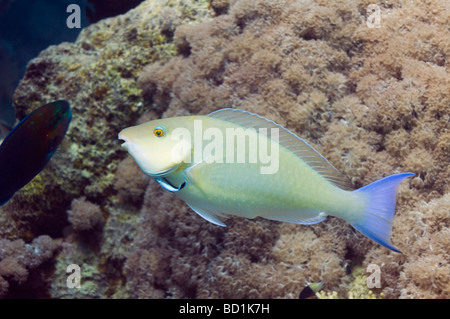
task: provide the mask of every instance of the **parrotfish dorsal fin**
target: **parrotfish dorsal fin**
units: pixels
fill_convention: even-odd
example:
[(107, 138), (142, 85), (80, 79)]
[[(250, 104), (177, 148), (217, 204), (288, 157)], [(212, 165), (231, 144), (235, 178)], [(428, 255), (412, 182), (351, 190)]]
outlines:
[(345, 190), (352, 190), (354, 189), (350, 181), (330, 164), (323, 156), (304, 140), (300, 138), (282, 126), (272, 121), (253, 113), (237, 109), (232, 109), (226, 108), (210, 113), (208, 116), (230, 122), (246, 128), (253, 128), (257, 130), (261, 128), (265, 128), (269, 129), (274, 128), (279, 128), (279, 144), (295, 154), (327, 180), (338, 187)]

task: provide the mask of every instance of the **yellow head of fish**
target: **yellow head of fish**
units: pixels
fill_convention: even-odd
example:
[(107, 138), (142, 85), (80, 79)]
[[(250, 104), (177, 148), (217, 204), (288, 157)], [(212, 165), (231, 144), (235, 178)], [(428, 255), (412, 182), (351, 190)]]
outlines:
[(118, 138), (124, 141), (122, 145), (133, 157), (140, 168), (147, 174), (151, 176), (160, 176), (165, 175), (175, 170), (191, 153), (190, 139), (180, 139), (180, 134), (188, 130), (186, 126), (190, 122), (181, 117), (179, 118), (159, 119), (124, 129), (120, 132)]

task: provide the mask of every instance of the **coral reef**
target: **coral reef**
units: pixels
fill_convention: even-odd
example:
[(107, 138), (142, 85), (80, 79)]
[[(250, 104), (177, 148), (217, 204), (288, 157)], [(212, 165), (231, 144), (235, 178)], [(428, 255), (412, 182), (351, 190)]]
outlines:
[[(450, 137), (449, 29), (450, 17), (444, 3), (399, 0), (380, 4), (381, 28), (370, 28), (367, 24), (369, 0), (344, 1), (238, 0), (222, 1), (148, 0), (124, 15), (104, 20), (85, 29), (75, 43), (64, 43), (46, 50), (29, 64), (26, 75), (14, 95), (19, 119), (44, 102), (64, 98), (72, 102), (73, 120), (64, 145), (46, 169), (2, 208), (0, 233), (8, 245), (22, 237), (21, 245), (42, 234), (61, 239), (61, 248), (56, 255), (47, 293), (53, 298), (187, 298), (296, 298), (307, 282), (324, 282), (322, 295), (331, 297), (448, 298), (450, 290), (450, 260), (447, 252), (450, 242)], [(309, 226), (229, 217), (226, 229), (208, 223), (142, 173), (119, 147), (116, 137), (119, 129), (158, 117), (208, 113), (224, 107), (234, 107), (260, 114), (286, 127), (307, 140), (358, 188), (389, 174), (410, 171), (417, 175), (399, 187), (392, 241), (404, 254), (393, 253), (365, 238), (340, 219), (331, 217), (319, 224)], [(378, 291), (362, 290), (364, 274), (346, 275), (345, 265), (349, 262), (364, 269), (370, 264), (380, 265), (381, 287)], [(18, 259), (5, 259), (0, 287), (7, 287), (6, 282), (22, 283), (32, 268)], [(82, 275), (81, 289), (69, 289), (65, 284), (68, 264), (80, 264)], [(103, 226), (77, 232), (80, 219), (86, 212), (96, 217), (87, 221), (89, 226), (104, 218)], [(8, 271), (17, 263), (17, 274)], [(73, 227), (68, 227), (68, 211)]]
[[(412, 171), (417, 175), (410, 183), (405, 182), (399, 190), (397, 213), (394, 224), (393, 240), (405, 254), (395, 254), (369, 242), (354, 232), (340, 220), (329, 219), (322, 224), (313, 226), (269, 225), (262, 221), (237, 221), (221, 237), (220, 242), (224, 247), (219, 255), (206, 261), (208, 265), (199, 265), (199, 258), (186, 262), (190, 255), (189, 249), (178, 258), (173, 243), (166, 264), (175, 265), (184, 264), (184, 271), (216, 270), (195, 284), (197, 294), (192, 296), (192, 289), (179, 296), (239, 297), (295, 297), (304, 281), (324, 281), (325, 291), (335, 290), (340, 297), (348, 297), (348, 287), (343, 265), (346, 260), (363, 260), (363, 266), (372, 263), (382, 265), (383, 293), (386, 298), (409, 297), (445, 297), (448, 292), (450, 270), (448, 255), (445, 251), (448, 228), (448, 200), (450, 173), (448, 132), (450, 96), (447, 59), (449, 31), (445, 27), (449, 20), (448, 12), (441, 4), (423, 3), (417, 6), (405, 1), (397, 1), (391, 5), (380, 5), (382, 28), (369, 28), (366, 23), (368, 2), (282, 1), (256, 1), (232, 1), (227, 12), (210, 21), (195, 25), (180, 26), (175, 32), (175, 42), (181, 54), (166, 62), (156, 62), (145, 67), (139, 79), (146, 102), (167, 116), (206, 113), (225, 107), (234, 107), (254, 112), (278, 122), (310, 142), (358, 187), (395, 172)], [(145, 229), (153, 229), (167, 222), (167, 214), (177, 214), (177, 229), (191, 228), (180, 214), (185, 208), (171, 209), (169, 203), (162, 205), (166, 215)], [(226, 240), (241, 222), (246, 224), (246, 230), (232, 243)], [(156, 244), (144, 242), (142, 248), (154, 252)], [(167, 232), (159, 234), (171, 242), (179, 240)], [(231, 253), (224, 246), (237, 244), (242, 248)], [(264, 255), (263, 261), (256, 258), (249, 252), (253, 249)], [(197, 289), (205, 284), (209, 287), (207, 294)], [(267, 237), (264, 229), (280, 235)], [(265, 242), (264, 251), (255, 243)], [(240, 272), (242, 268), (251, 269), (246, 275)], [(204, 240), (197, 237), (195, 241), (202, 245)], [(152, 215), (159, 212), (151, 207)], [(352, 297), (363, 296), (355, 292)]]
[[(26, 244), (23, 240), (19, 239), (12, 241), (5, 239), (0, 239), (0, 298), (6, 295), (10, 286), (15, 285), (15, 286), (22, 285), (21, 289), (27, 291), (27, 287), (32, 287), (34, 285), (40, 288), (35, 291), (29, 291), (25, 294), (29, 297), (44, 297), (48, 295), (44, 287), (48, 284), (43, 276), (35, 276), (29, 279), (29, 273), (40, 266), (47, 261), (51, 259), (58, 245), (47, 235), (43, 235), (34, 239), (31, 244)], [(44, 267), (42, 267), (41, 274), (45, 273)]]
[(124, 203), (129, 203), (137, 205), (142, 202), (143, 196), (150, 177), (144, 173), (142, 171), (137, 165), (135, 161), (131, 157), (127, 157), (118, 165), (114, 181), (114, 189), (118, 192), (119, 200)]
[[(66, 244), (58, 255), (55, 276), (58, 280), (50, 294), (58, 298), (77, 293), (65, 287), (66, 268), (68, 264), (86, 261), (95, 268), (108, 269), (119, 268), (125, 249), (116, 243), (132, 241), (136, 212), (115, 207), (118, 196), (115, 186), (121, 187), (120, 182), (115, 185), (115, 172), (120, 160), (126, 155), (118, 151), (117, 133), (125, 126), (132, 125), (147, 108), (143, 107), (141, 91), (137, 83), (137, 77), (145, 64), (170, 58), (177, 53), (173, 41), (173, 32), (178, 25), (211, 18), (208, 1), (168, 1), (147, 1), (123, 15), (103, 20), (82, 30), (76, 42), (50, 46), (28, 64), (26, 73), (15, 92), (14, 99), (17, 119), (21, 119), (44, 103), (62, 98), (70, 101), (73, 113), (73, 120), (63, 143), (46, 168), (29, 184), (21, 190), (5, 205), (0, 208), (0, 237), (12, 239), (22, 238), (27, 243), (43, 233), (55, 238), (65, 238)], [(75, 236), (67, 235), (65, 230), (68, 223), (67, 213), (73, 200), (81, 197), (101, 207), (102, 212), (107, 219), (99, 239), (96, 235), (88, 241), (95, 248), (85, 250), (88, 245)], [(88, 296), (113, 295), (109, 291), (105, 293), (107, 282), (93, 294), (77, 295)], [(99, 286), (101, 271), (97, 271), (99, 275), (92, 282)], [(101, 231), (94, 227), (93, 232)], [(103, 233), (108, 236), (102, 240)], [(131, 196), (125, 195), (127, 201)]]
[[(132, 125), (145, 110), (142, 103), (141, 91), (137, 84), (136, 80), (144, 64), (167, 59), (177, 53), (172, 40), (174, 28), (195, 19), (210, 18), (206, 0), (191, 4), (187, 1), (176, 2), (168, 1), (147, 1), (124, 15), (103, 20), (82, 30), (75, 43), (63, 43), (57, 46), (51, 46), (34, 59), (29, 62), (26, 72), (14, 95), (14, 101), (17, 117), (21, 119), (33, 110), (46, 102), (63, 98), (71, 102), (73, 118), (62, 149), (45, 172), (38, 188), (48, 195), (36, 202), (36, 198), (18, 194), (5, 209), (12, 211), (10, 216), (16, 227), (7, 231), (12, 236), (19, 236), (15, 230), (20, 227), (20, 232), (35, 232), (31, 225), (21, 224), (17, 211), (29, 211), (28, 206), (37, 206), (34, 215), (38, 222), (55, 211), (65, 211), (73, 198), (85, 196), (89, 199), (102, 204), (115, 195), (113, 184), (118, 159), (123, 157), (117, 150), (118, 145), (117, 134), (124, 126)], [(66, 222), (64, 218), (55, 218), (49, 228), (60, 229)]]
[(351, 275), (349, 279), (349, 283), (345, 286), (346, 295), (342, 296), (336, 290), (330, 291), (319, 291), (315, 293), (316, 297), (320, 299), (338, 299), (342, 298), (355, 299), (384, 299), (384, 293), (376, 291), (377, 289), (369, 288), (367, 284), (367, 276), (364, 269), (360, 266), (355, 266), (353, 270), (351, 271)]
[(74, 231), (83, 231), (90, 230), (95, 227), (104, 223), (104, 220), (102, 212), (99, 206), (86, 200), (87, 198), (83, 197), (78, 199), (74, 199), (71, 204), (71, 209), (67, 213), (69, 221), (73, 227)]

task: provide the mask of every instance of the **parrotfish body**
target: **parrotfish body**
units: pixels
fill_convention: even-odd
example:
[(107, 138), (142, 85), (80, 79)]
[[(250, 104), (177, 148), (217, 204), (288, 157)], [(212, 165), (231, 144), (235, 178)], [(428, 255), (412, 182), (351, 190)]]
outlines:
[(63, 139), (69, 126), (72, 114), (69, 103), (64, 100), (60, 100), (42, 106), (31, 113), (15, 126), (0, 145), (0, 205), (6, 203), (14, 194), (17, 191), (29, 182), (43, 169), (50, 159)]
[(191, 116), (160, 119), (124, 129), (119, 134), (119, 139), (126, 141), (122, 145), (133, 157), (142, 170), (160, 183), (162, 187), (180, 197), (198, 214), (214, 224), (225, 226), (220, 217), (234, 215), (249, 218), (261, 217), (272, 220), (301, 224), (313, 224), (323, 221), (328, 214), (342, 218), (366, 236), (392, 250), (399, 252), (391, 243), (390, 238), (395, 207), (397, 186), (406, 178), (415, 174), (405, 173), (389, 176), (356, 190), (330, 163), (306, 142), (278, 124), (252, 113), (234, 109), (223, 109), (204, 116)]

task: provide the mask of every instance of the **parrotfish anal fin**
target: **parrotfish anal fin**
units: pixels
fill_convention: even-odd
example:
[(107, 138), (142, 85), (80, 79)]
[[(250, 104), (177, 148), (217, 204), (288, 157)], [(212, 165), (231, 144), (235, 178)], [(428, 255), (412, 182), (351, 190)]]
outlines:
[(212, 117), (233, 123), (246, 128), (253, 128), (258, 131), (261, 128), (267, 128), (268, 130), (272, 128), (279, 128), (279, 144), (293, 153), (300, 158), (323, 177), (335, 185), (345, 190), (354, 190), (354, 188), (349, 180), (337, 170), (334, 168), (332, 164), (310, 145), (307, 142), (280, 125), (272, 121), (253, 113), (241, 110), (227, 108), (229, 109), (223, 109), (213, 112), (208, 115)]
[(298, 224), (309, 225), (318, 223), (326, 219), (327, 215), (322, 212), (310, 210), (303, 210), (301, 211), (285, 212), (281, 212), (268, 216), (260, 216), (267, 219), (272, 220), (291, 223)]
[(208, 221), (219, 226), (226, 227), (226, 226), (218, 217), (214, 212), (209, 211), (195, 207), (194, 207), (188, 203), (187, 203), (189, 207), (193, 210), (199, 215)]

